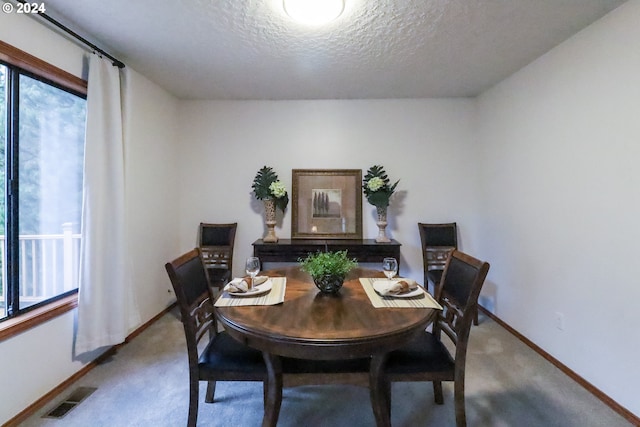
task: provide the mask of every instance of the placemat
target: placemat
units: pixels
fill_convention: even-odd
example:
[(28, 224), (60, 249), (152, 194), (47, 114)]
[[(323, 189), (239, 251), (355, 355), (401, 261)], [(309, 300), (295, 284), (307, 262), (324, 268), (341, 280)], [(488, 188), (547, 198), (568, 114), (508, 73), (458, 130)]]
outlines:
[(380, 296), (373, 288), (372, 282), (378, 280), (387, 280), (382, 278), (360, 278), (359, 280), (363, 287), (372, 304), (376, 308), (432, 308), (442, 310), (442, 307), (433, 298), (428, 292), (424, 291), (423, 295), (410, 298), (386, 297)]
[(283, 302), (286, 288), (286, 277), (269, 277), (273, 284), (272, 289), (268, 292), (264, 294), (252, 297), (232, 296), (223, 291), (214, 304), (217, 307), (243, 306), (260, 305), (275, 305)]

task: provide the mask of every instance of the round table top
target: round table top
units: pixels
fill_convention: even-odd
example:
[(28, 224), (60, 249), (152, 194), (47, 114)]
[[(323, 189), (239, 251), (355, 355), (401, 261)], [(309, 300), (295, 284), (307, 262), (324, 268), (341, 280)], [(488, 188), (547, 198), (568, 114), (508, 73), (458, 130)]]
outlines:
[(339, 359), (363, 357), (387, 352), (403, 345), (415, 335), (426, 328), (435, 314), (435, 310), (426, 308), (374, 308), (359, 281), (359, 277), (384, 277), (380, 271), (357, 268), (350, 273), (338, 295), (321, 294), (309, 275), (296, 266), (270, 270), (262, 273), (271, 277), (286, 276), (286, 290), (284, 303), (270, 306), (217, 307), (217, 316), (229, 334), (238, 340), (252, 347), (276, 355), (313, 359)]

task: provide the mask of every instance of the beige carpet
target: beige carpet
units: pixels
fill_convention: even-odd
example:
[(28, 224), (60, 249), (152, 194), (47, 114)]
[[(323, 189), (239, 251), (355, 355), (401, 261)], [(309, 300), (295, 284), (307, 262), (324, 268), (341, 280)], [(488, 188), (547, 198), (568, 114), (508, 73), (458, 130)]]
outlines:
[[(124, 347), (112, 358), (93, 370), (26, 422), (23, 426), (52, 426), (113, 427), (138, 426), (169, 427), (186, 425), (188, 402), (187, 358), (182, 327), (176, 309), (166, 315)], [(490, 319), (480, 315), (480, 325), (472, 329), (467, 366), (466, 403), (468, 426), (556, 426), (560, 427), (615, 426), (630, 426), (628, 422)], [(356, 386), (328, 385), (324, 386), (305, 386), (285, 389), (278, 427), (316, 426), (344, 427), (375, 426), (369, 400), (368, 389)], [(259, 426), (263, 417), (261, 383), (218, 383), (215, 404), (204, 404), (204, 384), (201, 388), (201, 399), (198, 426), (227, 427)], [(435, 405), (431, 383), (404, 383), (393, 385), (392, 421), (393, 427), (436, 426), (455, 426), (452, 387), (445, 382), (445, 405)], [(40, 417), (79, 386), (97, 387), (96, 391), (63, 418), (56, 420)]]

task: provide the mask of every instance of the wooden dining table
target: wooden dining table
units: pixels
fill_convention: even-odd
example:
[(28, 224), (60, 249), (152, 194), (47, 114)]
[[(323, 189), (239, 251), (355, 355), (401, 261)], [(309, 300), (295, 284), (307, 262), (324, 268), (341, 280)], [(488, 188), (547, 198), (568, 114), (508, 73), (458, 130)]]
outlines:
[(283, 304), (271, 305), (217, 307), (216, 316), (230, 335), (237, 340), (263, 352), (268, 372), (267, 393), (263, 426), (275, 426), (278, 419), (282, 397), (282, 375), (280, 356), (314, 360), (339, 360), (371, 357), (369, 380), (371, 402), (377, 426), (390, 426), (390, 412), (380, 375), (387, 352), (402, 346), (427, 327), (435, 316), (436, 308), (375, 308), (366, 293), (359, 278), (384, 277), (381, 271), (357, 268), (348, 275), (343, 286), (336, 295), (321, 294), (309, 275), (301, 271), (297, 265), (267, 271), (262, 274), (272, 277), (286, 277), (286, 290)]

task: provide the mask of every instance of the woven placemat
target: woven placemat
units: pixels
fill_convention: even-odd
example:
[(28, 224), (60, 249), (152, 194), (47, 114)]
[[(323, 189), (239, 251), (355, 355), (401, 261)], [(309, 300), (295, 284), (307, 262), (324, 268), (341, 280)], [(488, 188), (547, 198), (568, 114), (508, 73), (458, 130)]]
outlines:
[(360, 282), (364, 289), (372, 304), (376, 308), (430, 308), (442, 310), (440, 305), (423, 287), (418, 287), (423, 290), (422, 295), (409, 298), (403, 298), (388, 296), (381, 296), (373, 289), (373, 282), (377, 280), (385, 280), (387, 279), (375, 278), (359, 278)]
[(225, 291), (223, 291), (214, 304), (217, 307), (246, 306), (255, 305), (275, 305), (283, 302), (286, 289), (286, 277), (271, 277), (268, 279), (272, 281), (272, 288), (270, 291), (263, 294), (252, 297), (246, 296), (234, 296), (230, 295)]

